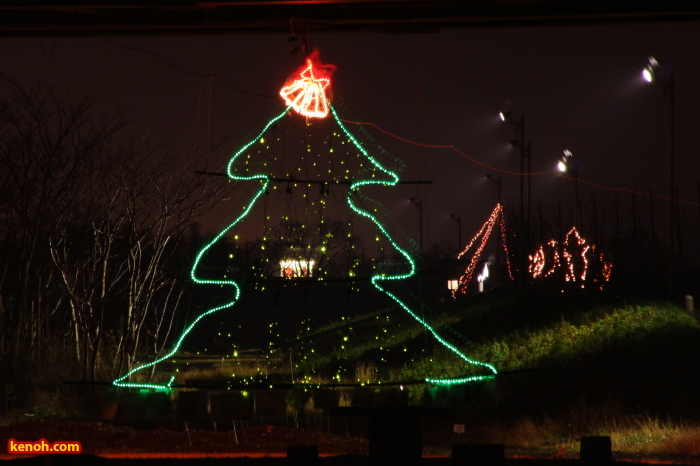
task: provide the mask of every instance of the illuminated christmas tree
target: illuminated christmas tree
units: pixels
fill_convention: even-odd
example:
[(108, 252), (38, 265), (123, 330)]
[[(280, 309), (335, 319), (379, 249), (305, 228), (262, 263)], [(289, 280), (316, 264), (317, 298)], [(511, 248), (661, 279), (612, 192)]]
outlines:
[[(444, 338), (391, 287), (416, 275), (416, 264), (413, 257), (390, 232), (380, 204), (364, 193), (378, 187), (391, 187), (399, 184), (399, 175), (388, 165), (399, 163), (367, 138), (359, 139), (348, 127), (332, 104), (331, 79), (336, 67), (321, 64), (317, 51), (285, 82), (280, 94), (288, 106), (269, 121), (258, 134), (242, 146), (232, 157), (227, 167), (227, 175), (231, 180), (248, 186), (252, 194), (247, 204), (243, 206), (232, 222), (199, 251), (191, 271), (191, 278), (196, 284), (215, 286), (229, 291), (228, 300), (199, 314), (185, 329), (168, 354), (140, 366), (114, 381), (114, 385), (122, 387), (168, 388), (173, 384), (174, 375), (167, 381), (148, 383), (126, 382), (130, 376), (172, 358), (180, 349), (186, 337), (203, 318), (218, 311), (234, 307), (240, 298), (242, 288), (237, 277), (208, 277), (202, 265), (203, 259), (215, 244), (238, 227), (244, 221), (255, 220), (257, 214), (261, 237), (258, 246), (262, 252), (272, 247), (270, 224), (277, 220), (285, 225), (275, 233), (279, 239), (288, 236), (301, 237), (306, 230), (315, 229), (316, 244), (298, 244), (288, 240), (287, 248), (278, 259), (263, 255), (253, 266), (252, 275), (262, 280), (274, 275), (281, 279), (320, 280), (340, 277), (353, 278), (365, 273), (373, 286), (430, 333), (446, 350), (466, 364), (479, 366), (488, 374), (453, 378), (441, 378), (439, 374), (430, 374), (425, 381), (437, 384), (463, 383), (492, 377), (497, 371), (492, 365), (471, 359)], [(369, 270), (358, 254), (346, 252), (343, 266), (327, 259), (339, 231), (344, 231), (349, 240), (353, 237), (354, 221), (349, 221), (346, 230), (334, 229), (330, 216), (337, 211), (328, 206), (335, 200), (344, 206), (349, 215), (372, 227), (378, 257), (399, 258), (391, 261), (375, 260)], [(344, 191), (342, 197), (335, 196), (338, 190)], [(354, 133), (362, 132), (358, 123)], [(298, 194), (298, 199), (292, 200), (292, 194)], [(349, 251), (357, 245), (350, 242)]]

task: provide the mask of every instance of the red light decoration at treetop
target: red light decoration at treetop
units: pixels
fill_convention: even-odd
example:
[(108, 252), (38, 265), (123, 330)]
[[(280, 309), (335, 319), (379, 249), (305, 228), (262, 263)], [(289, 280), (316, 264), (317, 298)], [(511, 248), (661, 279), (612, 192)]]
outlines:
[[(509, 257), (509, 252), (507, 244), (505, 220), (502, 206), (499, 202), (490, 215), (488, 220), (484, 223), (478, 233), (474, 236), (466, 247), (458, 254), (457, 258), (460, 259), (472, 248), (479, 238), (481, 238), (481, 242), (474, 252), (470, 261), (463, 275), (459, 278), (458, 285), (458, 291), (464, 294), (468, 293), (470, 284), (484, 248), (487, 244), (493, 228), (498, 220), (500, 231), (500, 239), (501, 245), (505, 253), (506, 264), (509, 278), (513, 279)], [(454, 299), (457, 290), (452, 290)]]
[[(539, 247), (533, 255), (529, 255), (529, 272), (533, 278), (546, 278), (554, 276), (558, 270), (563, 269), (563, 281), (570, 283), (580, 283), (580, 288), (585, 288), (586, 280), (593, 281), (601, 291), (610, 280), (612, 269), (612, 263), (605, 261), (603, 252), (597, 250), (596, 245), (588, 244), (575, 227), (572, 227), (566, 235), (564, 240), (561, 244), (552, 238), (545, 244)], [(596, 266), (595, 272), (591, 273), (591, 266)]]
[(280, 92), (280, 96), (285, 100), (286, 104), (302, 115), (312, 118), (325, 118), (329, 114), (330, 90), (331, 77), (337, 68), (333, 65), (321, 65), (319, 52), (316, 50), (306, 58), (306, 65), (301, 67), (288, 78)]

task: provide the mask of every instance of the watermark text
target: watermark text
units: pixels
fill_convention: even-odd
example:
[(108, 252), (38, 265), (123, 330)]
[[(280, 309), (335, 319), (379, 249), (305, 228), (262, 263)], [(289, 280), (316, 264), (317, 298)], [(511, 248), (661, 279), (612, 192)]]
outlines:
[(43, 453), (50, 454), (78, 454), (82, 452), (82, 444), (77, 441), (60, 441), (50, 442), (45, 439), (41, 439), (37, 441), (20, 441), (10, 438), (7, 443), (7, 453), (19, 455), (28, 454), (39, 454)]

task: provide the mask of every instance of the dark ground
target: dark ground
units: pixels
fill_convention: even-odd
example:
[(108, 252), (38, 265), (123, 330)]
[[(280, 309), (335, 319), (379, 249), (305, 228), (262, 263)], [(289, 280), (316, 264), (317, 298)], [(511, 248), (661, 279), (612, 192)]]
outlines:
[[(320, 432), (308, 432), (303, 429), (261, 425), (248, 426), (244, 432), (237, 430), (239, 443), (236, 443), (233, 430), (215, 431), (208, 429), (167, 429), (162, 427), (142, 429), (100, 422), (31, 419), (23, 422), (13, 423), (0, 428), (0, 444), (5, 445), (10, 438), (20, 441), (35, 441), (43, 438), (49, 441), (80, 441), (84, 452), (78, 455), (13, 456), (0, 452), (0, 462), (15, 465), (60, 466), (64, 465), (145, 466), (189, 465), (230, 466), (312, 466), (314, 461), (293, 461), (287, 457), (288, 448), (315, 445), (319, 451), (318, 466), (368, 466), (373, 464), (368, 455), (368, 441), (361, 437), (336, 435)], [(505, 465), (522, 466), (554, 466), (580, 464), (578, 458), (556, 459), (533, 458), (533, 454), (507, 450)], [(421, 466), (450, 466), (455, 464), (450, 457), (450, 446), (425, 446)], [(700, 464), (696, 461), (647, 459), (634, 460), (626, 459), (611, 463), (624, 465), (659, 464)], [(473, 466), (479, 466), (479, 462), (468, 462)], [(374, 464), (395, 464), (389, 461)]]
[[(42, 465), (61, 466), (66, 465), (129, 466), (191, 466), (195, 465), (212, 466), (271, 466), (298, 465), (309, 466), (308, 463), (290, 463), (286, 457), (270, 458), (231, 458), (149, 459), (107, 459), (90, 455), (81, 455), (77, 456), (65, 456), (21, 458), (7, 461), (7, 463), (14, 465)], [(318, 461), (318, 466), (367, 466), (371, 464), (368, 456), (350, 455), (343, 455), (330, 457), (321, 457)], [(531, 459), (509, 459), (502, 463), (505, 466), (573, 466), (582, 463), (577, 459), (553, 459), (549, 460)], [(680, 465), (685, 463), (671, 463), (664, 461), (645, 461), (640, 462), (614, 461), (609, 466), (638, 466), (651, 464)], [(452, 466), (453, 464), (450, 458), (423, 458), (420, 466)], [(480, 463), (468, 463), (472, 466), (480, 466)], [(390, 462), (386, 462), (387, 466), (395, 466)], [(462, 464), (467, 466), (467, 462)]]

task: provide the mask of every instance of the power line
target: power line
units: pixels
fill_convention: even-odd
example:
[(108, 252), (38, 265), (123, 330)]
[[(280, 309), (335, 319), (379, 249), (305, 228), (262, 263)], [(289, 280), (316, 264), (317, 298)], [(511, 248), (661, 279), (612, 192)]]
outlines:
[(427, 144), (411, 140), (397, 135), (371, 122), (365, 122), (342, 120), (347, 123), (371, 126), (384, 133), (394, 138), (407, 143), (423, 147), (437, 149), (449, 149), (457, 153), (476, 164), (494, 171), (516, 176), (533, 176), (550, 175), (559, 178), (577, 181), (599, 189), (621, 192), (649, 197), (653, 197), (669, 201), (686, 204), (694, 206), (700, 206), (700, 202), (698, 202), (645, 192), (624, 188), (607, 186), (596, 183), (577, 177), (571, 177), (550, 171), (532, 172), (525, 172), (523, 173), (506, 170), (491, 166), (474, 158), (452, 145), (443, 145)]

